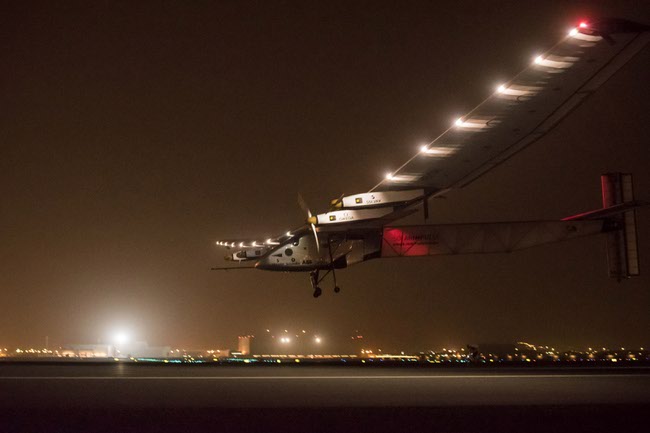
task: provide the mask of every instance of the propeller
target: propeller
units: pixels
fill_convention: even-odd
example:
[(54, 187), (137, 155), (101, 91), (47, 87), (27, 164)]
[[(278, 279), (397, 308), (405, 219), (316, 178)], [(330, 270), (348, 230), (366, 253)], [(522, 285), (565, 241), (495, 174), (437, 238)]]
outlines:
[(313, 233), (315, 239), (317, 251), (320, 252), (320, 247), (318, 235), (316, 229), (315, 223), (317, 222), (317, 218), (312, 216), (312, 214), (308, 206), (300, 193), (298, 195), (298, 203), (301, 208), (307, 215), (307, 222), (310, 226), (311, 230)]

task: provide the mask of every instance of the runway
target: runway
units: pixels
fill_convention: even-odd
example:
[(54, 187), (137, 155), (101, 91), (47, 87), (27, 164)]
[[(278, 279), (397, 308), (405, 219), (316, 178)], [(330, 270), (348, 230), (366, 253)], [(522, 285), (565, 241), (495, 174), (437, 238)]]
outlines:
[[(346, 431), (353, 425), (371, 427), (375, 431), (395, 431), (408, 426), (411, 431), (476, 431), (491, 426), (501, 431), (519, 431), (520, 423), (527, 423), (527, 431), (547, 431), (550, 425), (573, 426), (573, 432), (589, 425), (590, 431), (603, 431), (626, 423), (647, 422), (650, 409), (650, 370), (642, 368), (620, 368), (608, 369), (588, 368), (490, 369), (472, 368), (374, 367), (155, 365), (116, 363), (104, 365), (0, 364), (0, 413), (6, 426), (14, 422), (15, 431), (27, 431), (34, 422), (35, 431), (43, 431), (44, 422), (54, 430), (58, 421), (64, 428), (69, 421), (72, 429), (78, 422), (96, 429), (120, 427), (120, 431), (162, 431), (171, 425), (199, 428), (216, 422), (237, 430), (257, 431), (263, 427), (268, 431), (276, 426), (282, 431)], [(90, 419), (110, 418), (111, 423), (86, 425)], [(543, 424), (530, 423), (543, 420)]]

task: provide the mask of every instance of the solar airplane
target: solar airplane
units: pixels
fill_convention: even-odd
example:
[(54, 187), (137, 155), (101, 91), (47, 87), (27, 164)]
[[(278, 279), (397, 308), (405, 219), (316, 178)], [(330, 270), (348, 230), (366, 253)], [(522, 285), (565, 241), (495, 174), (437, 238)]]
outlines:
[(642, 49), (650, 39), (650, 27), (620, 19), (604, 19), (599, 21), (580, 23), (552, 48), (534, 58), (529, 66), (509, 81), (498, 86), (493, 94), (432, 141), (422, 145), (418, 152), (367, 192), (342, 196), (331, 201), (328, 212), (313, 215), (300, 196), (299, 202), (307, 216), (305, 225), (265, 240), (223, 239), (215, 243), (227, 251), (227, 265), (213, 270), (248, 269), (289, 272), (309, 272), (314, 298), (323, 294), (319, 284), (332, 273), (335, 293), (341, 291), (336, 281), (336, 271), (371, 259), (404, 257), (507, 252), (580, 237), (606, 233), (609, 275), (620, 280), (639, 274), (636, 234), (635, 209), (644, 204), (634, 200), (631, 174), (611, 173), (602, 175), (603, 208), (559, 220), (435, 225), (396, 225), (397, 221), (422, 209), (426, 220), (428, 213), (428, 200), (464, 187), (546, 134)]

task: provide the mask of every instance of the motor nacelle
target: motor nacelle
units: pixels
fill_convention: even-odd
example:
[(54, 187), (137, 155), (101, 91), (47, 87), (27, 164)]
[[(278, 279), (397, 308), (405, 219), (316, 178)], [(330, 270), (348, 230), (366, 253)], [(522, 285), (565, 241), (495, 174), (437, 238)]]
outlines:
[(328, 212), (311, 217), (306, 221), (310, 224), (319, 224), (317, 225), (327, 224), (348, 223), (358, 221), (377, 219), (387, 215), (395, 210), (391, 207), (386, 207), (384, 208), (365, 209), (351, 210), (353, 209)]
[(352, 195), (333, 200), (330, 203), (332, 207), (337, 209), (358, 208), (393, 206), (407, 203), (420, 198), (424, 197), (425, 193), (421, 188), (415, 190), (393, 191), (372, 192)]

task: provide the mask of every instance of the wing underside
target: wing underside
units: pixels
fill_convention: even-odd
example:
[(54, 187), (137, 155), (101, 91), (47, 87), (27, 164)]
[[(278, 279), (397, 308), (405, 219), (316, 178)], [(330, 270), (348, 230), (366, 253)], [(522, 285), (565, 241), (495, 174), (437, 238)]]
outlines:
[(547, 52), (532, 59), (532, 64), (510, 81), (499, 86), (494, 93), (472, 111), (457, 120), (451, 127), (376, 186), (370, 191), (383, 191), (421, 188), (433, 193), (454, 188), (461, 188), (546, 134), (576, 107), (645, 46), (650, 38), (646, 26), (619, 20), (609, 20), (587, 25), (583, 23)]

